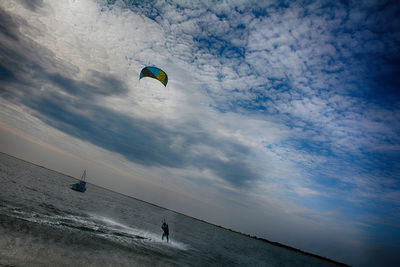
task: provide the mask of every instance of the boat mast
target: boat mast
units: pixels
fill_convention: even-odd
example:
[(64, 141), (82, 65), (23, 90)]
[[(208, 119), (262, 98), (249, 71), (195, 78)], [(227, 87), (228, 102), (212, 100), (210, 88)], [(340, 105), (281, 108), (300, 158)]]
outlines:
[(82, 181), (84, 181), (86, 177), (86, 169), (85, 169), (82, 175), (81, 180)]

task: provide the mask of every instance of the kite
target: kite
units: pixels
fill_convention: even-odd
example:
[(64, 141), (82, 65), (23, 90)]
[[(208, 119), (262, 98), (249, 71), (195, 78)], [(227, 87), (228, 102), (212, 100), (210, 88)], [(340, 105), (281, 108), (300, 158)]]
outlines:
[(168, 77), (166, 73), (162, 70), (156, 67), (152, 67), (148, 66), (148, 67), (143, 68), (140, 74), (139, 80), (142, 78), (146, 77), (150, 77), (158, 80), (165, 86), (167, 85), (168, 81)]

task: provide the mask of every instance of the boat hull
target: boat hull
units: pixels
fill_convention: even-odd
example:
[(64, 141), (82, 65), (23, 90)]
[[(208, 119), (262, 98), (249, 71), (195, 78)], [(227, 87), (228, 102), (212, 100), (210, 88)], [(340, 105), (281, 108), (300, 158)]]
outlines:
[(80, 183), (73, 184), (71, 187), (71, 189), (79, 192), (85, 192), (86, 190), (86, 186), (85, 188), (86, 182), (78, 182)]

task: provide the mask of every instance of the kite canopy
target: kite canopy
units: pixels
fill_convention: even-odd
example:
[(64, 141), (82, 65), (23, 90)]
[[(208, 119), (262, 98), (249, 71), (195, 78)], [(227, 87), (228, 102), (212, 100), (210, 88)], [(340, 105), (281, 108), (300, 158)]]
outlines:
[(140, 76), (139, 80), (144, 77), (150, 77), (158, 80), (165, 86), (167, 85), (168, 81), (168, 77), (166, 73), (162, 70), (156, 67), (152, 67), (148, 66), (148, 67), (143, 68), (140, 74)]

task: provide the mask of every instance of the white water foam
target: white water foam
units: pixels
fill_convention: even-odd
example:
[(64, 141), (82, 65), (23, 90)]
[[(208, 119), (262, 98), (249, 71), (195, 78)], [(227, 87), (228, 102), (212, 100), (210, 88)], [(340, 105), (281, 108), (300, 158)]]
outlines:
[(137, 236), (145, 238), (142, 242), (150, 243), (154, 243), (174, 248), (182, 250), (188, 250), (189, 246), (181, 242), (174, 240), (170, 238), (168, 243), (160, 239), (160, 235), (153, 232), (148, 231), (140, 229), (125, 225), (107, 217), (101, 216), (94, 214), (90, 214), (90, 216), (93, 220), (100, 221), (105, 224), (113, 230), (118, 230), (116, 231), (122, 232), (129, 235)]
[[(90, 214), (86, 217), (68, 214), (69, 215), (47, 215), (34, 212), (28, 212), (20, 210), (16, 207), (9, 206), (7, 207), (2, 207), (1, 210), (7, 210), (7, 213), (12, 216), (18, 218), (37, 223), (56, 226), (72, 227), (73, 228), (84, 227), (95, 232), (97, 234), (113, 240), (117, 240), (127, 242), (132, 242), (132, 238), (138, 237), (136, 241), (140, 240), (142, 242), (148, 243), (150, 246), (151, 243), (182, 250), (188, 250), (189, 246), (176, 240), (170, 238), (168, 243), (160, 239), (160, 234), (132, 227), (118, 222), (110, 218), (94, 214)], [(115, 234), (115, 233), (127, 235), (125, 237)]]

